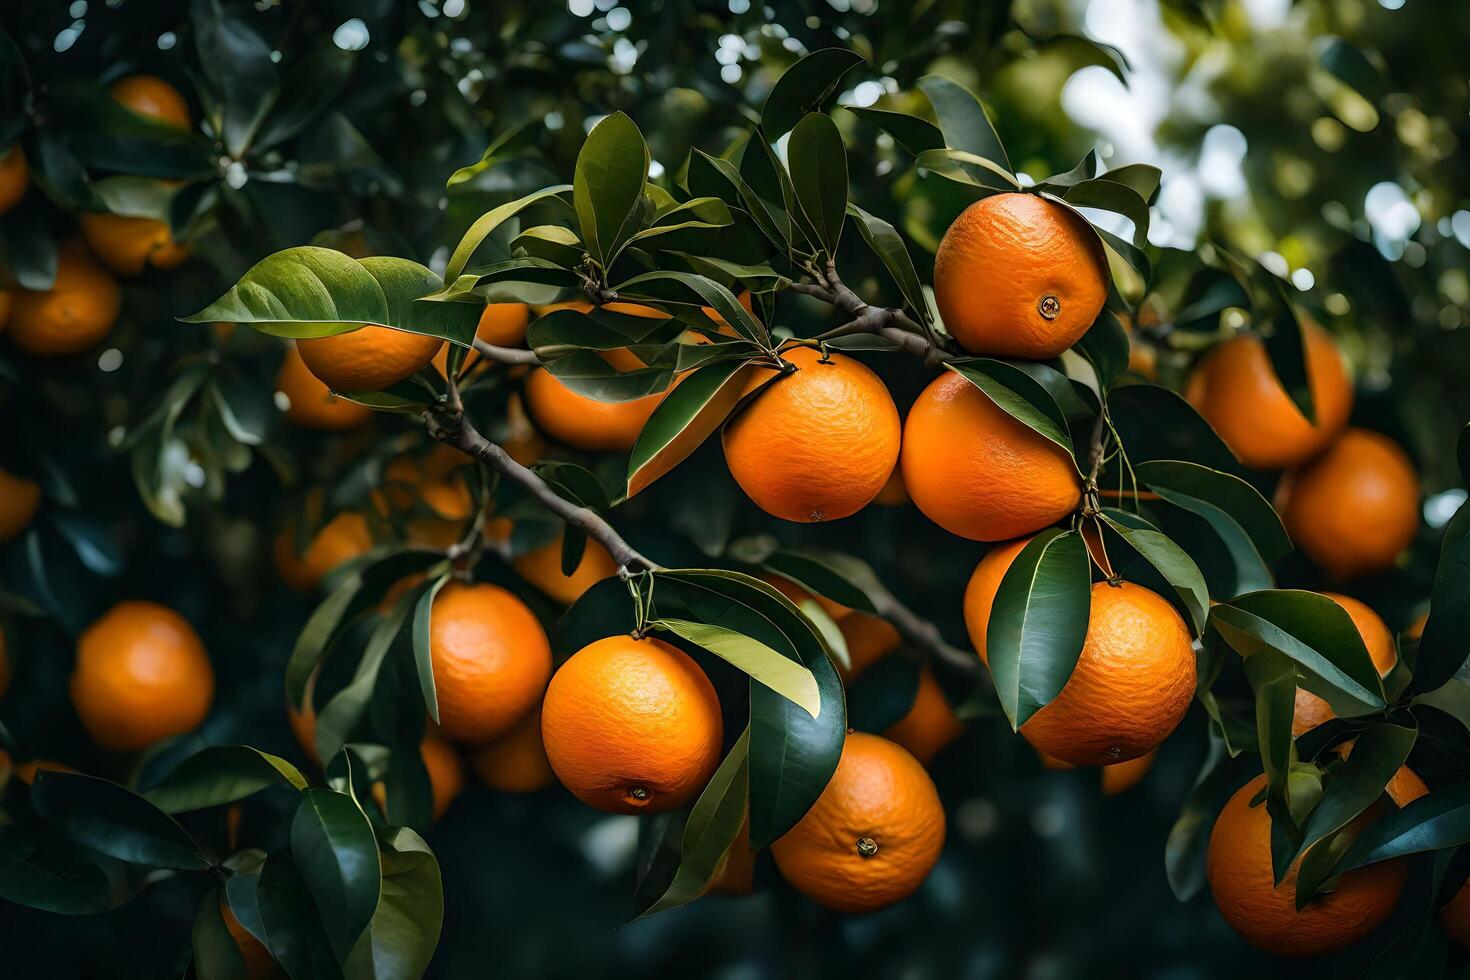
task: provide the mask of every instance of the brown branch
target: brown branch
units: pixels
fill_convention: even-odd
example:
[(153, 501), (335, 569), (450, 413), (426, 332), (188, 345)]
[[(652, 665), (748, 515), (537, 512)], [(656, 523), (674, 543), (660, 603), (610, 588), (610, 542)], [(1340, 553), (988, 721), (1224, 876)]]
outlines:
[(875, 579), (866, 585), (866, 591), (878, 615), (892, 624), (902, 637), (926, 656), (945, 663), (966, 674), (988, 680), (988, 674), (977, 654), (951, 646), (933, 623), (920, 617), (900, 601), (879, 582)]
[(623, 576), (646, 570), (656, 570), (659, 566), (636, 550), (594, 510), (574, 503), (560, 496), (536, 473), (512, 459), (503, 448), (482, 436), (461, 412), (452, 411), (446, 403), (424, 413), (426, 428), (431, 437), (482, 461), (501, 474), (524, 488), (539, 502), (568, 525), (580, 530), (607, 550)]
[(959, 356), (945, 348), (929, 330), (909, 317), (902, 309), (870, 306), (843, 283), (833, 264), (829, 262), (820, 282), (809, 283), (797, 282), (786, 287), (791, 291), (819, 299), (853, 317), (850, 322), (814, 338), (822, 342), (848, 335), (865, 333), (880, 336), (896, 344), (900, 350), (922, 357), (931, 368)]
[(481, 357), (500, 363), (514, 365), (539, 365), (541, 362), (538, 356), (531, 350), (503, 347), (490, 344), (476, 337), (473, 343), (473, 348)]

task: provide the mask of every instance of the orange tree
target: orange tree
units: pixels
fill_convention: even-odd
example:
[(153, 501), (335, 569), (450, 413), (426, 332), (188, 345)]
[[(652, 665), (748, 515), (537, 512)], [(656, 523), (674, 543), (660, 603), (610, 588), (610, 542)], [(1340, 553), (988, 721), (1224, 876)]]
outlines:
[[(419, 976), (444, 925), (440, 864), (421, 832), (450, 807), (469, 770), (502, 794), (562, 786), (587, 807), (640, 819), (634, 913), (664, 912), (714, 893), (786, 888), (843, 915), (871, 912), (912, 896), (941, 857), (947, 815), (927, 766), (969, 726), (1018, 733), (1049, 767), (1099, 767), (1109, 792), (1137, 782), (1175, 730), (1208, 746), (1164, 851), (1170, 886), (1185, 899), (1209, 885), (1226, 923), (1268, 954), (1333, 954), (1397, 922), (1384, 964), (1408, 963), (1427, 937), (1465, 937), (1463, 733), (1467, 571), (1464, 513), (1445, 529), (1427, 615), (1402, 641), (1358, 598), (1279, 584), (1356, 586), (1437, 543), (1419, 540), (1419, 477), (1391, 437), (1349, 424), (1355, 393), (1326, 310), (1226, 244), (1163, 253), (1147, 244), (1159, 169), (1084, 159), (1050, 176), (1016, 168), (980, 100), (949, 76), (913, 72), (881, 108), (835, 104), (864, 55), (833, 45), (792, 61), (755, 100), (657, 168), (638, 118), (657, 140), (657, 113), (612, 111), (617, 93), (603, 91), (570, 158), (517, 127), (490, 134), (480, 162), (402, 183), (353, 124), (346, 80), (369, 73), (334, 44), (303, 55), (242, 19), (201, 1), (186, 20), (202, 126), (175, 85), (143, 73), (53, 88), (8, 44), (9, 81), (23, 110), (11, 121), (8, 342), (47, 384), (80, 386), (59, 359), (109, 343), (122, 301), (114, 278), (188, 271), (194, 241), (215, 260), (171, 298), (194, 334), (181, 358), (133, 317), (98, 362), (134, 384), (162, 383), (130, 418), (96, 405), (152, 519), (175, 526), (218, 515), (202, 534), (226, 577), (266, 575), (319, 599), (276, 663), (259, 656), (227, 678), (286, 693), (284, 714), (308, 767), (262, 748), (248, 727), (209, 728), (217, 677), (196, 627), (207, 594), (93, 582), (181, 558), (112, 536), (94, 485), (40, 426), (24, 426), (0, 473), (14, 612), (76, 633), (69, 708), (98, 750), (82, 773), (11, 738), (0, 896), (69, 915), (112, 911), (162, 878), (191, 881), (193, 967), (200, 976)], [(881, 522), (844, 530), (878, 508), (913, 506), (936, 569), (973, 568), (967, 584), (930, 577), (972, 650), (915, 611)], [(421, 198), (497, 185), (498, 204), (447, 218)], [(7, 412), (57, 398), (17, 370)], [(1433, 853), (1427, 897), (1405, 894), (1408, 856)], [(429, 99), (426, 128), (454, 114), (448, 93)], [(434, 35), (406, 32), (399, 70)], [(864, 149), (882, 141), (892, 152), (873, 175)], [(321, 235), (343, 212), (372, 216)], [(279, 439), (275, 413), (304, 430)]]

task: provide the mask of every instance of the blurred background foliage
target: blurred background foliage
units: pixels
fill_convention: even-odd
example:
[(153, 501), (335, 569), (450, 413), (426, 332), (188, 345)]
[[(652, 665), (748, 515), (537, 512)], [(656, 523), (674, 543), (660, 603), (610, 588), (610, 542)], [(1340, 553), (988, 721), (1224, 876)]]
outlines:
[[(40, 533), (0, 552), (15, 678), (0, 714), (24, 752), (122, 778), (86, 741), (64, 697), (74, 633), (122, 594), (161, 599), (198, 624), (216, 667), (220, 693), (199, 741), (251, 744), (300, 760), (286, 725), (279, 678), (310, 603), (280, 586), (269, 545), (301, 487), (338, 481), (366, 456), (404, 448), (418, 438), (412, 422), (383, 417), (369, 432), (334, 441), (281, 424), (272, 404), (255, 405), (269, 437), (252, 446), (213, 417), (203, 394), (169, 386), (189, 364), (208, 365), (207, 383), (269, 390), (281, 347), (246, 330), (227, 338), (173, 319), (201, 308), (267, 252), (312, 240), (356, 254), (401, 254), (442, 270), (452, 242), (485, 209), (567, 176), (586, 131), (607, 112), (626, 110), (648, 136), (656, 180), (673, 179), (692, 148), (723, 151), (783, 70), (812, 49), (848, 46), (866, 61), (845, 78), (841, 104), (905, 109), (917, 77), (935, 71), (968, 85), (986, 102), (1018, 168), (1035, 180), (1068, 168), (1092, 148), (1106, 164), (1156, 163), (1165, 173), (1151, 228), (1157, 277), (1135, 320), (1165, 383), (1176, 383), (1195, 351), (1240, 325), (1238, 310), (1197, 322), (1183, 315), (1200, 287), (1194, 249), (1212, 241), (1263, 260), (1338, 334), (1359, 378), (1357, 420), (1403, 441), (1424, 477), (1426, 527), (1407, 567), (1363, 591), (1398, 630), (1424, 607), (1440, 528), (1462, 501), (1451, 446), (1470, 409), (1470, 179), (1469, 5), (1418, 0), (780, 0), (283, 0), (225, 4), (166, 0), (9, 0), (0, 15), (6, 33), (0, 141), (21, 140), (40, 188), (3, 220), (4, 266), (19, 283), (44, 285), (78, 212), (107, 208), (105, 177), (178, 180), (165, 217), (196, 246), (190, 262), (126, 281), (123, 319), (95, 357), (47, 363), (0, 350), (0, 465), (38, 476), (47, 498)], [(428, 836), (444, 870), (445, 930), (432, 975), (809, 975), (1026, 977), (1223, 977), (1273, 969), (1228, 932), (1206, 896), (1178, 904), (1163, 874), (1162, 847), (1206, 750), (1204, 724), (1190, 719), (1137, 790), (1104, 797), (1095, 771), (1047, 772), (1026, 744), (992, 723), (975, 724), (933, 766), (952, 823), (944, 857), (917, 897), (873, 916), (849, 920), (798, 900), (761, 859), (756, 897), (714, 899), (627, 925), (637, 830), (634, 819), (596, 814), (559, 792), (504, 797), (472, 784)], [(193, 884), (171, 878), (119, 911), (75, 921), (0, 905), (7, 976), (175, 975), (197, 901)], [(163, 137), (107, 108), (106, 86), (142, 71), (167, 79), (206, 112), (209, 93), (252, 83), (201, 56), (203, 33), (238, 18), (268, 42), (266, 71), (283, 94), (261, 128)], [(873, 508), (837, 526), (803, 529), (802, 542), (856, 551), (951, 638), (964, 636), (958, 596), (981, 547), (946, 536), (911, 509)], [(743, 501), (711, 448), (618, 513), (629, 539), (670, 565), (734, 536), (781, 532)], [(952, 184), (912, 173), (901, 147), (851, 114), (835, 111), (849, 150), (854, 199), (907, 232), (924, 279), (940, 234), (963, 202)], [(240, 835), (270, 843), (285, 832), (268, 794), (246, 806)], [(926, 380), (921, 364), (901, 362), (888, 377), (903, 409)], [(825, 313), (794, 298), (778, 312), (799, 334)], [(868, 297), (882, 292), (876, 269), (847, 277)], [(486, 575), (529, 594), (509, 571), (487, 560)], [(1303, 566), (1283, 585), (1320, 586)], [(492, 140), (508, 137), (486, 167), (476, 165)], [(158, 465), (134, 471), (141, 444)]]

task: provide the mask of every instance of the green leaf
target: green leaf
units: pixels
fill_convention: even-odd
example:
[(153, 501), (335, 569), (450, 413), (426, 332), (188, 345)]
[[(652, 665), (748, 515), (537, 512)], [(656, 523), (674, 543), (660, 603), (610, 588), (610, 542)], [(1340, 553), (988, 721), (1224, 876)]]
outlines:
[(1004, 412), (1065, 450), (1071, 459), (1072, 443), (1066, 432), (1064, 415), (1052, 395), (1029, 374), (1009, 362), (986, 358), (967, 359), (945, 363), (945, 367), (954, 371), (972, 383)]
[(1083, 647), (1089, 616), (1091, 591), (1089, 558), (1080, 534), (1047, 528), (1036, 535), (1017, 556), (1002, 579), (992, 607), (986, 639), (989, 666), (1002, 707), (1015, 731), (1060, 693), (1070, 677)]
[(820, 113), (809, 113), (791, 131), (787, 153), (792, 183), (801, 212), (815, 237), (829, 256), (835, 256), (840, 240), (847, 207), (848, 175), (846, 152), (840, 132), (830, 116)]
[(609, 510), (612, 504), (597, 476), (585, 467), (567, 461), (551, 460), (540, 460), (531, 468), (561, 496), (581, 506), (601, 511)]
[(1257, 655), (1246, 658), (1244, 668), (1254, 693), (1256, 721), (1257, 745), (1269, 785), (1275, 794), (1286, 793), (1287, 777), (1296, 758), (1295, 746), (1291, 729), (1295, 706), (1296, 674), (1290, 659), (1274, 650), (1260, 650)]
[(792, 281), (766, 264), (752, 265), (742, 264), (715, 257), (695, 255), (678, 251), (668, 251), (664, 254), (674, 256), (687, 263), (694, 272), (718, 280), (724, 277), (735, 280), (754, 293), (777, 291), (787, 287)]
[(838, 84), (844, 75), (865, 59), (848, 49), (834, 47), (815, 51), (805, 56), (785, 71), (772, 87), (761, 110), (760, 127), (767, 140), (774, 141), (797, 125), (808, 113), (820, 110), (834, 95)]
[(1339, 37), (1326, 36), (1317, 38), (1314, 43), (1319, 64), (1329, 72), (1368, 101), (1375, 103), (1387, 93), (1387, 87), (1382, 73), (1359, 48)]
[(324, 789), (307, 790), (291, 824), (290, 838), (293, 857), (318, 907), (326, 934), (339, 962), (344, 961), (372, 919), (379, 900), (382, 874), (372, 825), (350, 795)]
[[(1390, 781), (1407, 760), (1417, 738), (1417, 729), (1386, 723), (1375, 723), (1357, 738), (1345, 763), (1329, 775), (1321, 798), (1303, 826), (1303, 838), (1287, 865), (1292, 864), (1315, 844), (1345, 827), (1379, 799)], [(1299, 873), (1297, 888), (1297, 908), (1302, 908), (1316, 893), (1323, 879), (1303, 881)]]
[(848, 203), (847, 212), (858, 219), (858, 228), (864, 240), (893, 278), (908, 308), (922, 324), (932, 323), (932, 316), (925, 298), (921, 281), (902, 238), (894, 227), (882, 219), (870, 214), (855, 204)]
[(796, 583), (809, 592), (853, 609), (871, 613), (877, 612), (869, 591), (878, 581), (871, 567), (852, 556), (826, 550), (803, 548), (775, 550), (759, 561), (767, 569)]
[(1166, 501), (1206, 520), (1229, 550), (1236, 566), (1238, 586), (1243, 590), (1271, 585), (1271, 567), (1290, 551), (1290, 541), (1276, 512), (1254, 487), (1234, 475), (1190, 462), (1174, 460), (1156, 460), (1136, 464), (1134, 469), (1139, 481)]
[(395, 647), (401, 649), (413, 641), (414, 630), (410, 615), (415, 603), (428, 586), (420, 586), (399, 599), (387, 614), (379, 619), (368, 640), (351, 681), (333, 696), (319, 712), (315, 729), (315, 738), (318, 757), (323, 760), (332, 759), (352, 737), (354, 731), (367, 711), (378, 687), (379, 677), (385, 659)]
[(846, 731), (846, 715), (842, 686), (818, 631), (800, 611), (771, 587), (745, 574), (720, 570), (678, 570), (656, 572), (659, 613), (724, 627), (751, 637), (808, 669), (816, 681), (822, 707), (816, 718), (790, 700), (753, 681), (750, 687), (750, 813), (752, 846), (759, 850), (790, 829), (813, 804), (837, 767)]
[(128, 896), (121, 894), (115, 896), (107, 875), (93, 863), (83, 858), (80, 853), (60, 853), (49, 849), (23, 857), (0, 854), (0, 898), (24, 906), (63, 915), (93, 915), (113, 908)]
[(1211, 828), (1231, 785), (1231, 771), (1225, 764), (1227, 757), (1224, 739), (1211, 729), (1206, 757), (1170, 831), (1165, 846), (1165, 870), (1172, 892), (1180, 902), (1188, 901), (1200, 892), (1206, 882), (1205, 855)]
[(93, 189), (110, 214), (167, 221), (175, 188), (174, 183), (145, 177), (121, 175), (104, 178), (93, 182)]
[(1339, 874), (1370, 864), (1417, 853), (1470, 844), (1470, 783), (1457, 783), (1437, 789), (1402, 808), (1379, 817), (1359, 834), (1332, 872)]
[(1155, 460), (1187, 460), (1237, 476), (1244, 476), (1246, 472), (1221, 439), (1195, 409), (1177, 393), (1153, 383), (1137, 383), (1126, 380), (1107, 394), (1110, 416), (1134, 465)]
[(730, 161), (708, 155), (695, 148), (691, 154), (691, 166), (695, 160), (708, 167), (732, 188), (759, 230), (777, 250), (785, 251), (789, 244), (789, 234), (777, 222), (766, 204), (750, 186), (737, 168)]
[(849, 681), (847, 690), (849, 723), (853, 729), (880, 734), (903, 718), (914, 706), (923, 667), (922, 661), (910, 656), (893, 655), (882, 657)]
[(207, 84), (201, 87), (201, 95), (212, 96), (205, 100), (212, 128), (222, 137), (226, 151), (232, 159), (240, 159), (251, 145), (262, 122), (278, 96), (278, 80), (270, 45), (248, 21), (225, 12), (216, 0), (193, 3), (191, 18), (199, 62)]
[(381, 841), (382, 883), (379, 903), (367, 930), (354, 948), (346, 963), (348, 975), (355, 980), (417, 980), (424, 975), (436, 948), (442, 927), (444, 908), (440, 867), (434, 855), (422, 838), (409, 828), (394, 828)]
[(1107, 211), (1123, 216), (1132, 223), (1133, 231), (1131, 241), (1135, 248), (1143, 248), (1147, 243), (1147, 233), (1149, 225), (1149, 210), (1147, 201), (1130, 186), (1109, 180), (1105, 177), (1081, 182), (1067, 189), (1062, 196), (1065, 201), (1074, 207), (1082, 207)]
[(967, 151), (949, 148), (922, 151), (916, 158), (915, 165), (952, 181), (991, 191), (1015, 192), (1020, 190), (1020, 185), (1004, 166), (994, 161)]
[(1292, 590), (1267, 590), (1250, 593), (1213, 607), (1209, 619), (1223, 638), (1246, 659), (1264, 651), (1274, 651), (1294, 661), (1305, 673), (1302, 686), (1328, 701), (1337, 715), (1356, 716), (1383, 709), (1385, 702), (1381, 681), (1352, 619), (1338, 603), (1320, 593)]
[(1096, 65), (1107, 69), (1126, 87), (1131, 66), (1125, 54), (1119, 48), (1077, 34), (1057, 33), (1044, 36), (1032, 36), (1039, 50), (1054, 51), (1070, 56), (1076, 69), (1086, 65)]
[(36, 810), (69, 839), (124, 862), (152, 867), (199, 871), (209, 866), (193, 839), (177, 822), (149, 801), (110, 781), (84, 774), (43, 770), (37, 774), (30, 796)]
[(197, 975), (222, 980), (250, 980), (241, 951), (226, 926), (222, 913), (220, 887), (206, 891), (195, 915), (191, 939), (193, 967)]
[(1444, 530), (1431, 596), (1430, 611), (1419, 642), (1414, 668), (1414, 686), (1416, 690), (1434, 690), (1453, 678), (1470, 656), (1470, 604), (1464, 600), (1470, 593), (1470, 507), (1462, 505)]
[(497, 207), (478, 218), (465, 233), (449, 259), (443, 281), (451, 283), (457, 281), (477, 249), (499, 226), (529, 206), (550, 199), (564, 206), (566, 202), (559, 196), (574, 188), (570, 185), (558, 185), (542, 189)]
[(257, 903), (266, 946), (291, 977), (333, 980), (343, 976), (324, 929), (323, 919), (301, 870), (288, 851), (271, 854), (262, 868), (257, 888)]
[(546, 362), (544, 368), (570, 390), (595, 401), (618, 402), (635, 400), (667, 390), (674, 378), (671, 370), (659, 367), (625, 370), (617, 368), (591, 350), (583, 350)]
[(1128, 367), (1130, 348), (1130, 340), (1117, 316), (1110, 310), (1104, 309), (1092, 326), (1075, 345), (1074, 349), (1090, 363), (1097, 375), (1100, 386), (1105, 393)]
[(1313, 397), (1308, 375), (1306, 347), (1302, 326), (1284, 298), (1264, 313), (1271, 319), (1272, 329), (1262, 339), (1275, 375), (1293, 402), (1307, 420), (1315, 424), (1316, 417)]
[(357, 63), (356, 53), (343, 50), (325, 39), (315, 50), (305, 55), (288, 71), (280, 86), (280, 94), (253, 141), (253, 148), (258, 152), (280, 144), (294, 137), (322, 115), (346, 86)]
[(639, 129), (625, 113), (617, 112), (600, 121), (589, 134), (577, 158), (573, 188), (573, 201), (583, 241), (589, 254), (604, 268), (610, 267), (622, 247), (638, 229), (638, 208), (643, 196), (650, 159), (648, 148)]
[(727, 628), (684, 620), (663, 618), (652, 622), (654, 628), (665, 629), (718, 656), (755, 680), (801, 707), (815, 719), (819, 718), (822, 705), (816, 681), (811, 672), (799, 662), (789, 659), (759, 641)]
[(589, 312), (573, 309), (556, 310), (533, 321), (528, 329), (527, 344), (544, 363), (593, 351), (615, 350), (637, 345), (662, 344), (675, 340), (684, 330), (684, 325), (672, 319), (630, 315), (597, 308)]
[(721, 862), (736, 840), (747, 813), (749, 790), (749, 747), (750, 731), (748, 727), (736, 741), (694, 804), (683, 827), (678, 866), (672, 881), (664, 892), (648, 907), (640, 912), (640, 917), (684, 905), (702, 895), (721, 867)]
[(934, 107), (947, 146), (996, 163), (1010, 177), (1014, 172), (1003, 145), (978, 99), (964, 87), (942, 76), (927, 75), (920, 78), (917, 84)]
[(754, 368), (742, 360), (726, 360), (705, 365), (686, 376), (658, 405), (641, 431), (630, 455), (624, 496), (632, 497), (669, 472), (692, 453), (723, 423), (740, 399)]
[(433, 602), (450, 577), (447, 573), (436, 579), (418, 598), (414, 608), (412, 627), (412, 639), (413, 653), (420, 685), (428, 715), (435, 723), (439, 723), (439, 709), (433, 672), (430, 638)]
[(508, 129), (492, 140), (477, 163), (456, 170), (446, 182), (446, 189), (453, 194), (459, 186), (472, 180), (488, 169), (520, 153), (532, 145), (543, 124), (538, 120), (521, 123)]
[(285, 784), (302, 791), (308, 786), (305, 777), (288, 761), (249, 746), (238, 745), (205, 748), (184, 760), (143, 795), (167, 814), (203, 809), (237, 801), (271, 786)]
[(911, 154), (916, 156), (926, 150), (943, 148), (945, 144), (944, 137), (939, 128), (919, 117), (901, 112), (851, 106), (842, 106), (846, 110), (885, 132)]
[(1203, 576), (1193, 559), (1171, 539), (1158, 530), (1128, 526), (1106, 511), (1101, 518), (1173, 586), (1188, 613), (1194, 635), (1202, 633), (1209, 610), (1209, 595)]
[(661, 271), (642, 274), (615, 287), (620, 296), (636, 299), (643, 298), (658, 301), (693, 304), (710, 307), (742, 337), (764, 347), (768, 343), (765, 329), (725, 286), (704, 276), (674, 271)]

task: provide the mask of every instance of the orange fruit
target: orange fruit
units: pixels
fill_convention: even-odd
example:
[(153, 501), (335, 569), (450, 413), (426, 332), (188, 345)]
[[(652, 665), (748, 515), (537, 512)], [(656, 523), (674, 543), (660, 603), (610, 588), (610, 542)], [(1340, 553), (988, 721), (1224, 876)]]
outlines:
[[(1401, 766), (1385, 786), (1384, 791), (1397, 807), (1401, 808), (1428, 794), (1429, 789), (1426, 783), (1411, 769), (1406, 766)], [(1345, 759), (1349, 757), (1356, 741), (1354, 738), (1335, 747), (1339, 756)]]
[(484, 744), (507, 732), (533, 709), (546, 687), (551, 670), (551, 653), (546, 634), (532, 612), (509, 591), (493, 585), (450, 583), (443, 587), (433, 602), (430, 631), (430, 652), (443, 736), (464, 744)]
[(17, 141), (0, 156), (0, 215), (9, 212), (23, 197), (27, 189), (29, 178), (29, 170), (26, 156), (21, 146)]
[(160, 740), (187, 732), (197, 726), (208, 713), (214, 694), (214, 675), (201, 640), (190, 624), (174, 610), (151, 602), (126, 600), (114, 606), (81, 635), (70, 685), (71, 698), (81, 721), (95, 743), (105, 749), (123, 752), (139, 751)]
[[(576, 393), (544, 368), (536, 368), (527, 378), (524, 393), (526, 409), (539, 428), (553, 438), (573, 448), (589, 451), (626, 452), (632, 448), (647, 421), (663, 397), (663, 392), (621, 402), (603, 402)], [(644, 365), (634, 355), (624, 349), (599, 352), (603, 358), (620, 371), (634, 370)]]
[(1070, 515), (1081, 502), (1081, 479), (1068, 452), (1005, 413), (968, 380), (947, 370), (923, 391), (911, 409), (904, 426), (902, 464), (904, 482), (914, 503), (929, 519), (954, 534), (974, 540), (998, 541), (1033, 533)]
[(1412, 640), (1420, 640), (1429, 617), (1429, 612), (1426, 610), (1417, 616), (1404, 631), (1405, 637)]
[(1102, 790), (1105, 795), (1118, 795), (1136, 786), (1144, 777), (1151, 767), (1157, 754), (1156, 749), (1131, 760), (1101, 767), (1100, 772)]
[(791, 602), (799, 607), (808, 600), (813, 601), (836, 623), (852, 613), (852, 609), (824, 597), (814, 595), (790, 579), (774, 573), (762, 573), (759, 578), (779, 592)]
[(305, 754), (315, 764), (320, 766), (320, 761), (315, 744), (315, 733), (317, 716), (313, 700), (313, 690), (317, 675), (313, 673), (308, 682), (301, 709), (297, 709), (287, 700), (286, 707), (288, 727)]
[(51, 289), (37, 292), (18, 287), (13, 301), (10, 334), (16, 347), (28, 353), (41, 355), (75, 353), (93, 347), (110, 333), (120, 310), (121, 296), (117, 283), (93, 258), (79, 241), (69, 241), (58, 250), (56, 276)]
[(1090, 614), (1084, 645), (1072, 675), (1060, 693), (1021, 726), (1020, 732), (1038, 750), (1074, 765), (1106, 765), (1134, 759), (1159, 746), (1185, 716), (1196, 690), (1196, 660), (1189, 631), (1179, 613), (1164, 599), (1145, 587), (1125, 582), (1115, 586), (1102, 582), (1092, 585)]
[(12, 308), (13, 296), (10, 291), (0, 286), (0, 333), (3, 333), (5, 328), (9, 322)]
[(1250, 944), (1270, 954), (1289, 956), (1321, 955), (1341, 950), (1373, 932), (1392, 914), (1406, 878), (1406, 867), (1401, 860), (1384, 861), (1347, 872), (1337, 878), (1335, 888), (1298, 911), (1294, 905), (1299, 864), (1290, 869), (1279, 886), (1273, 885), (1270, 833), (1271, 819), (1264, 804), (1249, 805), (1267, 782), (1262, 774), (1238, 790), (1228, 801), (1216, 821), (1207, 851), (1207, 877), (1218, 908), (1228, 924)]
[(901, 465), (896, 465), (888, 479), (873, 502), (881, 506), (895, 507), (902, 506), (911, 501), (904, 483)]
[(16, 476), (0, 468), (0, 542), (8, 541), (22, 532), (29, 524), (39, 507), (41, 494), (39, 485), (30, 479)]
[(298, 339), (297, 347), (307, 368), (332, 390), (350, 392), (382, 389), (408, 378), (427, 365), (444, 344), (443, 339), (380, 326), (369, 325), (328, 337)]
[(1276, 505), (1286, 529), (1297, 546), (1332, 578), (1339, 581), (1386, 570), (1413, 540), (1418, 527), (1420, 484), (1409, 457), (1394, 441), (1379, 433), (1350, 427), (1319, 457), (1286, 475), (1277, 491)]
[(514, 557), (511, 562), (514, 570), (527, 582), (562, 605), (571, 605), (596, 583), (617, 574), (616, 564), (604, 547), (595, 541), (588, 539), (579, 562), (571, 577), (564, 575), (561, 566), (562, 537), (560, 533), (555, 540), (541, 547)]
[[(790, 521), (808, 523), (840, 519), (855, 513), (871, 502), (887, 482), (899, 454), (902, 426), (891, 396), (879, 377), (862, 363), (835, 352), (824, 362), (819, 351), (799, 346), (782, 354), (798, 370), (770, 382), (724, 426), (723, 449), (732, 476), (751, 500), (769, 514)], [(776, 372), (762, 369), (746, 388), (748, 392)]]
[(286, 397), (288, 405), (285, 411), (286, 419), (303, 427), (326, 431), (340, 431), (350, 429), (365, 423), (372, 416), (372, 410), (366, 406), (337, 396), (307, 368), (295, 344), (287, 344), (286, 353), (275, 381), (277, 391)]
[(17, 777), (24, 783), (28, 785), (33, 783), (39, 771), (65, 772), (72, 773), (78, 772), (75, 768), (66, 764), (50, 760), (39, 759), (18, 763), (14, 767), (14, 771)]
[[(1320, 593), (1334, 600), (1348, 613), (1359, 633), (1380, 676), (1387, 676), (1397, 662), (1397, 651), (1392, 633), (1378, 614), (1363, 602), (1348, 596), (1333, 592)], [(1292, 727), (1293, 735), (1299, 736), (1334, 717), (1334, 713), (1326, 701), (1303, 688), (1297, 687)]]
[(140, 74), (126, 77), (113, 84), (109, 90), (110, 97), (133, 112), (161, 123), (183, 129), (190, 129), (191, 119), (188, 104), (178, 90), (164, 80), (152, 75)]
[(837, 771), (812, 807), (794, 827), (771, 845), (771, 850), (780, 872), (796, 889), (822, 905), (843, 912), (866, 912), (897, 902), (916, 891), (938, 859), (945, 837), (945, 815), (932, 779), (908, 751), (883, 737), (851, 731), (846, 738)]
[(751, 894), (754, 885), (755, 852), (751, 849), (749, 831), (749, 813), (712, 878), (707, 893), (734, 896)]
[(187, 244), (176, 243), (168, 223), (154, 218), (102, 213), (87, 213), (80, 216), (82, 233), (93, 253), (116, 274), (138, 277), (148, 265), (165, 270), (178, 266), (190, 256), (191, 249)]
[(406, 542), (417, 547), (440, 549), (448, 548), (461, 539), (467, 523), (474, 512), (474, 500), (468, 485), (462, 476), (456, 475), (450, 478), (426, 481), (418, 486), (419, 503), (433, 513), (410, 520), (406, 528)]
[(995, 596), (1007, 570), (1031, 538), (1027, 537), (995, 546), (978, 563), (966, 587), (963, 602), (964, 618), (971, 641), (982, 662), (988, 664), (986, 641), (989, 620)]
[[(526, 303), (492, 303), (486, 305), (479, 319), (476, 331), (476, 338), (494, 346), (507, 347), (519, 347), (524, 340), (530, 312)], [(446, 374), (449, 347), (447, 343), (434, 357), (433, 361), (441, 374)], [(466, 372), (480, 360), (480, 355), (472, 349), (467, 352), (461, 369)]]
[(884, 732), (884, 736), (906, 749), (922, 764), (927, 766), (936, 755), (964, 732), (965, 725), (957, 716), (929, 666), (921, 667), (914, 703), (907, 713)]
[(1278, 469), (1297, 465), (1323, 449), (1346, 425), (1353, 402), (1353, 387), (1334, 339), (1311, 320), (1302, 323), (1308, 378), (1314, 406), (1315, 424), (1310, 424), (1288, 395), (1276, 375), (1261, 339), (1253, 335), (1239, 335), (1212, 349), (1198, 364), (1186, 384), (1185, 396), (1246, 466), (1259, 469)]
[(229, 934), (239, 949), (248, 980), (272, 980), (285, 975), (278, 967), (266, 946), (243, 926), (222, 898), (220, 906), (221, 915)]
[(1097, 236), (1084, 219), (1065, 206), (1029, 193), (1005, 193), (988, 197), (967, 207), (946, 231), (936, 252), (933, 279), (936, 302), (946, 330), (970, 353), (1047, 360), (1069, 348), (1093, 325), (1107, 296), (1110, 280), (1106, 254)]
[(724, 731), (721, 709), (714, 687), (696, 663), (677, 648), (658, 640), (620, 635), (595, 641), (574, 654), (553, 674), (542, 710), (542, 733), (547, 756), (558, 779), (581, 801), (600, 810), (617, 813), (660, 812), (683, 805), (698, 794), (718, 766)]
[(541, 711), (539, 707), (531, 712), (506, 734), (475, 751), (470, 760), (473, 770), (485, 784), (498, 791), (513, 793), (529, 793), (554, 785), (556, 779), (546, 755), (541, 732)]
[(284, 526), (275, 539), (274, 558), (277, 571), (290, 587), (301, 592), (312, 592), (327, 574), (342, 564), (366, 553), (373, 547), (373, 540), (365, 517), (361, 513), (341, 512), (320, 528), (304, 552), (299, 553), (293, 523)]
[(878, 660), (897, 649), (901, 644), (902, 638), (896, 629), (886, 620), (877, 616), (860, 612), (853, 612), (837, 624), (846, 642), (850, 666), (845, 670), (839, 669), (845, 681), (849, 681)]

